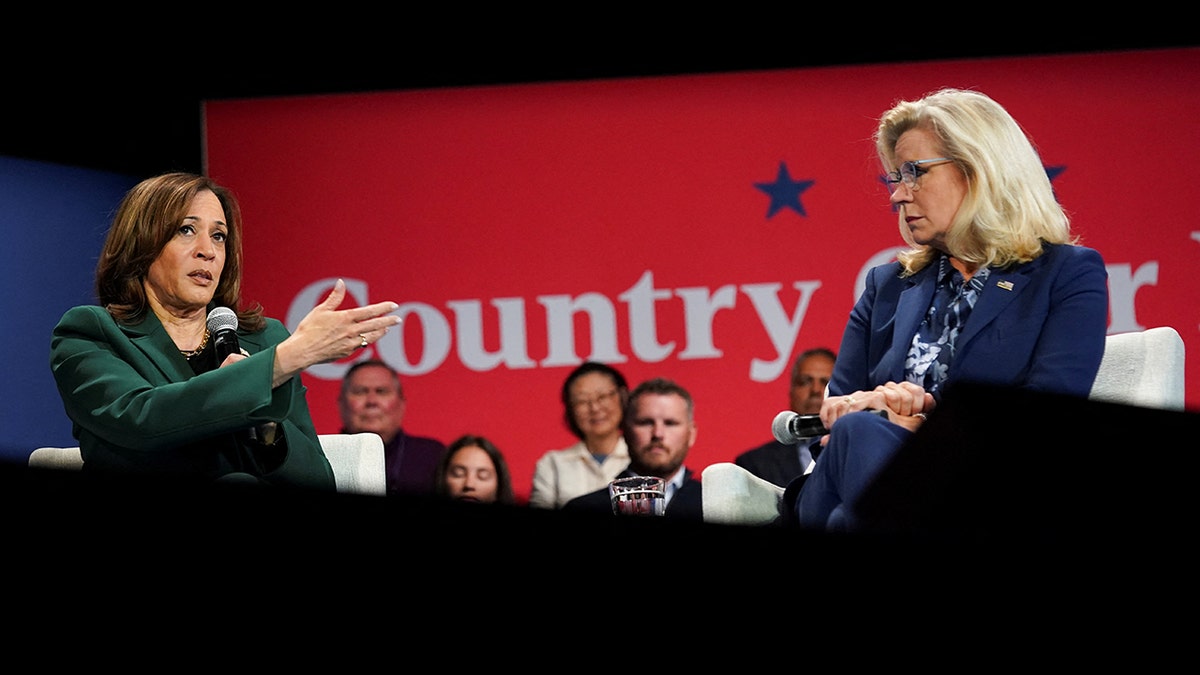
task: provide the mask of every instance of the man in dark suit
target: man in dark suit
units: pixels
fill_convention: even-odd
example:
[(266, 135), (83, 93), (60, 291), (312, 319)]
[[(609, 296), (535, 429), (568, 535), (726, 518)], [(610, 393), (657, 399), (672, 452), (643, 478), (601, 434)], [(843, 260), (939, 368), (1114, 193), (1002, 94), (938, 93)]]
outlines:
[[(808, 447), (816, 438), (803, 438), (797, 444), (787, 445), (773, 440), (739, 454), (734, 462), (754, 474), (779, 486), (787, 486), (792, 479), (805, 473), (814, 458)], [(830, 348), (818, 347), (801, 352), (793, 362), (789, 395), (790, 409), (797, 414), (818, 414), (824, 399), (825, 389), (832, 375), (836, 355)]]
[[(656, 476), (665, 479), (667, 504), (664, 517), (702, 521), (702, 502), (701, 483), (694, 473), (684, 465), (688, 452), (695, 442), (697, 430), (694, 419), (694, 402), (689, 392), (671, 380), (656, 378), (641, 383), (631, 392), (624, 416), (624, 433), (630, 456), (630, 466), (618, 476)], [(563, 507), (563, 511), (580, 512), (613, 513), (607, 487), (571, 499)]]
[(355, 363), (345, 374), (339, 396), (339, 408), (343, 424), (342, 433), (374, 432), (381, 437), (385, 444), (386, 494), (431, 494), (434, 490), (436, 469), (447, 446), (437, 439), (407, 434), (402, 427), (406, 410), (406, 397), (397, 372), (382, 360), (366, 360)]

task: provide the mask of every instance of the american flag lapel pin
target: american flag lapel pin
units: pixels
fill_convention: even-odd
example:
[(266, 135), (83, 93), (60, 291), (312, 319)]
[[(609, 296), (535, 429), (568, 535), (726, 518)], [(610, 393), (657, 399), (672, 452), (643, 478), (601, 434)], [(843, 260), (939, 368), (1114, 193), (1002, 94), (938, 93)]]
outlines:
[(1001, 280), (997, 282), (997, 286), (1002, 289), (1009, 291), (1013, 290), (1014, 286), (1012, 282), (1005, 280)]

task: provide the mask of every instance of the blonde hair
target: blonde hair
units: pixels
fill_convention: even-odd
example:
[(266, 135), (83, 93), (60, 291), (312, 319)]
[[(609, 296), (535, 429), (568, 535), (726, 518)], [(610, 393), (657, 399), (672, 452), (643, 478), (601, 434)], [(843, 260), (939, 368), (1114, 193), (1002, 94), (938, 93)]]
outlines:
[[(1057, 200), (1038, 153), (1023, 129), (1003, 107), (987, 96), (976, 91), (945, 88), (913, 101), (901, 101), (881, 116), (875, 137), (877, 155), (888, 172), (896, 169), (895, 146), (901, 134), (915, 128), (933, 133), (942, 147), (942, 156), (952, 159), (965, 176), (969, 187), (944, 242), (953, 257), (983, 267), (1004, 267), (1032, 260), (1041, 255), (1043, 243), (1076, 244), (1078, 239), (1071, 233), (1069, 219)], [(915, 243), (901, 215), (898, 219), (899, 232), (910, 248), (897, 255), (906, 276), (916, 273), (936, 258), (936, 249)]]

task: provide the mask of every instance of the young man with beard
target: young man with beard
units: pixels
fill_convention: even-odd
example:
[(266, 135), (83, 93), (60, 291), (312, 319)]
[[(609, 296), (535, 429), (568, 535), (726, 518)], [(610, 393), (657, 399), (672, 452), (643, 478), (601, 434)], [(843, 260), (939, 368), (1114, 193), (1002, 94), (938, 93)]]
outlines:
[[(630, 465), (618, 476), (658, 476), (666, 481), (666, 502), (665, 517), (702, 521), (702, 496), (700, 478), (684, 465), (689, 450), (695, 443), (697, 429), (694, 419), (694, 402), (689, 392), (673, 381), (662, 378), (654, 378), (641, 383), (631, 392), (624, 416), (624, 433), (630, 456)], [(563, 511), (613, 513), (607, 486), (572, 499), (564, 505)]]

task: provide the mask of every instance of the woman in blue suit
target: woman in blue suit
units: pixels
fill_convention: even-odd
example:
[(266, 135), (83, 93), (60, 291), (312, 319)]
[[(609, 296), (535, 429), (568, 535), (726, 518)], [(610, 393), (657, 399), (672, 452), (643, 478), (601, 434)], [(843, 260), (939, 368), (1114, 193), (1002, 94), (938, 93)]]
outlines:
[[(1087, 397), (1103, 356), (1108, 312), (1107, 273), (1099, 252), (1080, 246), (1058, 201), (1036, 150), (1015, 120), (995, 101), (976, 91), (944, 89), (914, 101), (902, 101), (882, 116), (875, 135), (877, 153), (886, 170), (891, 202), (898, 212), (900, 234), (909, 246), (895, 262), (872, 268), (846, 326), (821, 417), (831, 434), (824, 437), (814, 471), (791, 486), (798, 524), (814, 528), (851, 531), (859, 525), (854, 502), (937, 405), (946, 386), (957, 381), (972, 381)], [(887, 418), (862, 411), (887, 410)]]
[[(129, 190), (119, 206), (101, 252), (96, 274), (98, 304), (68, 309), (52, 333), (51, 369), (84, 460), (83, 471), (111, 476), (150, 473), (192, 481), (238, 480), (270, 485), (334, 490), (333, 474), (318, 442), (299, 375), (308, 366), (341, 358), (381, 338), (400, 318), (388, 314), (398, 307), (391, 301), (339, 311), (346, 287), (340, 280), (325, 301), (313, 309), (291, 334), (279, 320), (263, 317), (261, 306), (242, 307), (242, 218), (234, 195), (204, 176), (173, 172), (145, 180)], [(234, 310), (238, 350), (219, 350), (207, 317), (217, 306)]]

